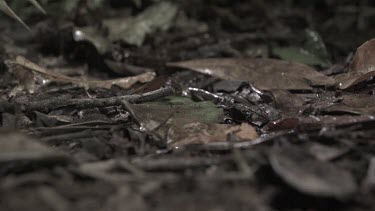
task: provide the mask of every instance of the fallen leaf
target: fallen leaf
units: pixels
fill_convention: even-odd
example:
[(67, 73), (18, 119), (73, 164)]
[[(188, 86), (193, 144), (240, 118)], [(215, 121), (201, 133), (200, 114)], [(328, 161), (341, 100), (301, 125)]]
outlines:
[(323, 197), (332, 197), (342, 199), (350, 196), (357, 191), (357, 185), (354, 178), (350, 172), (331, 163), (317, 160), (310, 154), (294, 146), (282, 146), (271, 151), (270, 155), (270, 162), (273, 169), (287, 184), (299, 191), (306, 194)]
[(186, 61), (171, 63), (167, 65), (173, 67), (185, 68), (205, 74), (227, 80), (246, 80), (253, 84), (258, 88), (264, 90), (282, 89), (283, 90), (310, 90), (312, 89), (311, 85), (318, 86), (330, 86), (334, 84), (334, 80), (318, 72), (311, 67), (301, 64), (273, 59), (249, 59), (251, 58), (244, 59), (223, 58), (219, 59), (206, 59)]
[(180, 147), (185, 145), (194, 144), (203, 144), (215, 142), (223, 142), (228, 140), (228, 136), (231, 134), (240, 140), (252, 140), (258, 138), (258, 135), (255, 129), (250, 125), (246, 123), (239, 125), (212, 124), (208, 124), (202, 123), (196, 122), (198, 123), (192, 123), (181, 126), (179, 125), (175, 125), (170, 128), (168, 132), (168, 144), (172, 147)]
[(375, 75), (375, 57), (373, 56), (375, 52), (375, 39), (371, 39), (363, 44), (358, 48), (349, 68), (349, 72), (345, 74), (338, 75), (336, 78), (338, 88), (342, 89), (346, 89), (365, 81), (369, 79)]
[(124, 89), (128, 89), (133, 85), (139, 82), (144, 83), (151, 81), (155, 78), (155, 72), (147, 72), (139, 75), (109, 80), (85, 80), (77, 78), (70, 77), (59, 73), (52, 72), (32, 62), (21, 56), (17, 56), (15, 60), (10, 60), (4, 61), (11, 70), (22, 66), (21, 70), (27, 71), (27, 70), (35, 72), (44, 76), (45, 77), (54, 81), (60, 82), (71, 83), (78, 86), (86, 88), (103, 88), (110, 89), (114, 85), (118, 86)]
[(211, 102), (210, 101), (196, 102), (192, 101), (190, 98), (180, 97), (168, 97), (161, 100), (148, 103), (129, 105), (132, 114), (144, 130), (151, 132), (154, 131), (161, 137), (166, 137), (168, 131), (171, 126), (175, 126), (184, 125), (197, 122), (210, 124), (211, 123), (218, 123), (223, 114), (223, 110)]

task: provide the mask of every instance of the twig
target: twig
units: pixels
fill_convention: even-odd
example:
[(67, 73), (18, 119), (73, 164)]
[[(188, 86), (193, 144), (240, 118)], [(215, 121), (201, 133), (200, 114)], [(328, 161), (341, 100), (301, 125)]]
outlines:
[(32, 111), (49, 112), (53, 110), (68, 107), (73, 107), (76, 109), (82, 109), (100, 107), (105, 107), (122, 105), (122, 101), (125, 100), (130, 103), (139, 103), (151, 101), (168, 96), (174, 94), (174, 89), (170, 87), (166, 87), (168, 88), (163, 88), (153, 91), (141, 94), (133, 95), (127, 95), (107, 98), (97, 99), (74, 99), (54, 98), (46, 100), (36, 101), (31, 101), (15, 99), (12, 103), (4, 100), (0, 101), (0, 112), (13, 112), (16, 108), (20, 108), (24, 111)]

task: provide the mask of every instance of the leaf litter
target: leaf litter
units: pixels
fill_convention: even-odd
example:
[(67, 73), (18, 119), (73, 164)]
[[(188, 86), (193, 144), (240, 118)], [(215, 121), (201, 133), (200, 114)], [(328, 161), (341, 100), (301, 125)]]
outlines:
[(374, 111), (372, 61), (372, 47), (373, 3), (365, 1), (360, 4), (340, 1), (299, 2), (219, 1), (102, 1), (38, 1), (48, 15), (44, 15), (36, 1), (15, 0), (6, 2), (8, 16), (12, 10), (30, 26), (30, 33), (10, 18), (0, 18), (0, 128), (0, 145), (4, 145), (0, 154), (0, 207), (9, 210), (35, 209), (44, 210), (250, 210), (373, 210)]
[(333, 79), (322, 74), (310, 67), (302, 64), (294, 63), (273, 59), (235, 59), (223, 58), (221, 59), (208, 59), (185, 61), (174, 63), (168, 63), (169, 66), (191, 69), (198, 72), (226, 80), (246, 80), (261, 90), (272, 90), (274, 89), (278, 90), (282, 89), (287, 90), (310, 90), (312, 89), (311, 85), (316, 86), (331, 86), (335, 83)]

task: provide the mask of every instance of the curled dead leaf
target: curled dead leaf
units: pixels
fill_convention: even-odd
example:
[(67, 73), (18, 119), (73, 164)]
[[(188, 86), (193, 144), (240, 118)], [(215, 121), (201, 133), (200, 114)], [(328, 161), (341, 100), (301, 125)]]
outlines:
[(375, 39), (371, 39), (363, 44), (358, 48), (349, 68), (349, 72), (345, 74), (338, 75), (336, 78), (337, 87), (341, 89), (346, 89), (365, 81), (374, 76), (375, 76), (375, 55), (374, 57), (375, 49)]

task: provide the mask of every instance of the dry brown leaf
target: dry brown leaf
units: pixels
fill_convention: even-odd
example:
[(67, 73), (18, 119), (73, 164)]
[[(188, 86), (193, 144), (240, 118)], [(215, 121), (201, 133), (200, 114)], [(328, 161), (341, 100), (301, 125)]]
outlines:
[(186, 61), (173, 63), (169, 63), (168, 66), (175, 67), (185, 68), (216, 77), (227, 80), (246, 80), (253, 84), (258, 88), (264, 90), (272, 90), (276, 89), (287, 90), (310, 90), (312, 89), (310, 85), (325, 86), (331, 86), (335, 84), (333, 79), (318, 72), (311, 67), (302, 64), (273, 59), (265, 59), (261, 58), (255, 59), (247, 58), (241, 59), (225, 58), (217, 59), (206, 59)]
[(258, 135), (256, 131), (251, 125), (244, 123), (240, 125), (209, 124), (196, 122), (198, 123), (193, 123), (187, 124), (183, 126), (174, 126), (169, 129), (168, 134), (168, 144), (172, 147), (179, 147), (191, 144), (205, 144), (215, 142), (222, 142), (227, 141), (228, 135), (232, 134), (236, 136), (239, 140), (252, 140), (258, 138)]
[(336, 80), (337, 86), (341, 89), (345, 89), (349, 88), (366, 80), (374, 76), (375, 76), (375, 39), (371, 39), (363, 44), (358, 48), (356, 53), (350, 65), (348, 73), (337, 76)]
[(130, 88), (134, 84), (139, 82), (144, 83), (148, 82), (154, 79), (156, 74), (154, 72), (150, 72), (144, 73), (139, 75), (110, 80), (84, 80), (67, 76), (65, 75), (49, 71), (46, 69), (32, 62), (21, 56), (17, 56), (15, 60), (7, 60), (6, 63), (11, 69), (18, 67), (23, 67), (22, 69), (26, 71), (27, 70), (35, 72), (40, 74), (54, 81), (61, 82), (72, 83), (72, 84), (86, 88), (103, 88), (110, 89), (114, 85), (118, 86), (124, 89)]

